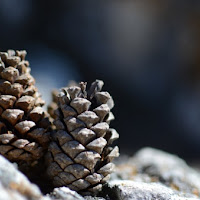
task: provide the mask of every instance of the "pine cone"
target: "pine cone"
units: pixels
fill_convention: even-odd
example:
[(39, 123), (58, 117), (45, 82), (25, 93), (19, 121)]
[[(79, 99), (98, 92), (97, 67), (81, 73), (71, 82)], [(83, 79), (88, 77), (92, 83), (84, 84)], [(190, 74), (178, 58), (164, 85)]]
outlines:
[(49, 139), (49, 134), (47, 131), (49, 128), (49, 121), (47, 113), (45, 113), (42, 107), (44, 105), (44, 101), (41, 99), (41, 95), (37, 92), (37, 88), (34, 86), (35, 82), (34, 78), (30, 74), (29, 62), (25, 60), (26, 51), (19, 51), (9, 50), (6, 52), (0, 52), (0, 153), (8, 159), (13, 162), (17, 162), (19, 165), (25, 163), (32, 164), (36, 161), (42, 157), (45, 151), (48, 147)]
[(118, 133), (113, 129), (109, 129), (109, 123), (114, 117), (110, 110), (114, 105), (112, 98), (108, 92), (102, 92), (103, 81), (97, 80), (91, 84), (90, 90), (86, 90), (86, 83), (81, 82), (79, 86), (64, 87), (58, 96), (58, 108), (55, 112), (56, 116), (54, 123), (56, 127), (56, 131), (52, 135), (52, 142), (50, 143), (47, 155), (47, 161), (48, 167), (47, 172), (49, 177), (53, 180), (53, 184), (58, 187), (61, 186), (67, 186), (71, 189), (80, 192), (84, 192), (88, 191), (94, 193), (100, 190), (102, 186), (109, 178), (114, 166), (111, 162), (114, 158), (119, 156), (118, 147), (111, 148), (110, 146), (112, 142), (119, 137)]
[[(55, 89), (53, 89), (51, 94), (52, 98), (52, 103), (51, 101), (50, 106), (49, 104), (47, 108), (49, 115), (50, 113), (51, 119), (55, 119), (56, 117), (55, 112), (54, 112), (58, 107), (58, 99), (57, 97), (59, 93), (59, 90)], [(72, 80), (70, 81), (69, 82), (67, 86), (68, 87), (74, 86), (78, 86), (77, 82), (76, 82)]]

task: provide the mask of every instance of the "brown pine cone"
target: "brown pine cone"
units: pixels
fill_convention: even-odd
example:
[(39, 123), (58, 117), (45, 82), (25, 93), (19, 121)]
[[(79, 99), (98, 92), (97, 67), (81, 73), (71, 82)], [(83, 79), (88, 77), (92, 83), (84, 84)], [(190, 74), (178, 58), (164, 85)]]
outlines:
[[(56, 118), (55, 112), (54, 112), (58, 107), (58, 99), (57, 97), (59, 93), (59, 90), (57, 89), (53, 89), (51, 94), (52, 98), (52, 101), (48, 106), (47, 108), (49, 115), (50, 113), (51, 119), (52, 120)], [(70, 81), (69, 82), (67, 86), (68, 87), (74, 86), (78, 86), (78, 83), (72, 80)]]
[(31, 165), (36, 161), (42, 157), (48, 146), (49, 140), (49, 135), (48, 130), (50, 125), (49, 123), (48, 114), (44, 111), (42, 107), (45, 103), (42, 99), (35, 86), (35, 80), (30, 74), (29, 62), (25, 60), (26, 51), (19, 51), (9, 50), (6, 52), (0, 52), (0, 153), (12, 162), (17, 162), (20, 166), (20, 164), (27, 163)]
[(73, 190), (80, 192), (84, 192), (88, 191), (94, 193), (100, 190), (102, 186), (109, 178), (114, 167), (114, 163), (111, 163), (114, 158), (119, 156), (118, 147), (110, 147), (113, 141), (119, 137), (118, 133), (114, 129), (110, 129), (109, 126), (110, 121), (114, 119), (113, 114), (109, 111), (113, 108), (114, 104), (113, 100), (109, 93), (101, 91), (104, 81), (96, 80), (87, 91), (86, 88), (86, 83), (81, 82), (79, 86), (74, 86), (63, 88), (57, 97), (58, 103), (58, 108), (55, 112), (56, 117), (54, 123), (56, 127), (56, 131), (52, 135), (52, 141), (50, 144), (47, 155), (47, 161), (48, 167), (47, 172), (49, 177), (53, 180), (53, 184), (58, 187), (61, 186), (66, 186)]

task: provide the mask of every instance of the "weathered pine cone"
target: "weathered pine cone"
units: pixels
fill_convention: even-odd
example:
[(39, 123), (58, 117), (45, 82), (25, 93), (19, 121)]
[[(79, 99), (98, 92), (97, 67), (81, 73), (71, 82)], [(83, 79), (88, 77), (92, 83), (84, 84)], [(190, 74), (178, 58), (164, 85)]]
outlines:
[(0, 153), (8, 159), (13, 162), (17, 162), (19, 165), (25, 163), (32, 165), (39, 159), (41, 158), (48, 147), (49, 139), (49, 133), (47, 132), (49, 128), (49, 122), (48, 115), (43, 109), (44, 102), (41, 98), (41, 96), (38, 92), (36, 87), (34, 86), (35, 82), (34, 78), (30, 74), (29, 62), (25, 60), (26, 51), (19, 51), (9, 50), (6, 52), (0, 52)]
[(58, 108), (55, 112), (56, 116), (54, 123), (56, 127), (56, 131), (52, 135), (52, 142), (50, 143), (47, 155), (47, 161), (48, 167), (47, 172), (49, 177), (52, 179), (54, 186), (66, 186), (73, 190), (80, 192), (88, 192), (95, 193), (99, 191), (104, 183), (109, 179), (110, 175), (114, 168), (114, 164), (110, 162), (115, 158), (119, 156), (119, 152), (118, 147), (110, 147), (113, 141), (119, 137), (118, 133), (113, 129), (109, 129), (110, 121), (114, 119), (113, 115), (110, 111), (114, 105), (112, 98), (108, 92), (101, 91), (104, 81), (96, 80), (87, 91), (86, 88), (86, 83), (81, 82), (79, 86), (74, 86), (63, 88), (58, 96)]
[[(47, 106), (48, 113), (50, 114), (51, 119), (55, 119), (56, 117), (55, 112), (54, 112), (58, 107), (58, 97), (57, 97), (59, 93), (59, 90), (55, 89), (53, 89), (51, 94), (52, 98), (52, 102)], [(78, 86), (78, 83), (72, 80), (71, 80), (66, 87), (77, 86)]]

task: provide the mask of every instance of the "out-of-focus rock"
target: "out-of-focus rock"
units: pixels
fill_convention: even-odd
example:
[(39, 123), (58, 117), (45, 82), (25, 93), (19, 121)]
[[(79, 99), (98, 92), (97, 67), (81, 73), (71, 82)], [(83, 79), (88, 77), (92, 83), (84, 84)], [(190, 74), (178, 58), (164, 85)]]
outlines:
[(51, 194), (49, 195), (48, 195), (51, 199), (52, 200), (59, 200), (57, 199), (62, 200), (110, 200), (110, 199), (107, 194), (106, 196), (108, 197), (105, 198), (101, 197), (89, 196), (85, 196), (83, 197), (80, 195), (75, 191), (73, 191), (67, 187), (62, 187), (58, 188), (55, 188)]
[(16, 169), (16, 167), (3, 157), (0, 154), (0, 200), (29, 200), (27, 199), (36, 200), (49, 200), (49, 198), (48, 197), (44, 197), (37, 186), (29, 182), (29, 180), (20, 172)]
[(187, 165), (185, 161), (177, 157), (177, 156), (166, 153), (165, 152), (150, 148), (144, 148), (137, 153), (133, 159), (130, 159), (130, 162), (135, 163), (138, 171), (140, 173), (149, 175), (151, 178), (156, 179), (166, 185), (181, 191), (189, 193), (194, 193), (199, 195), (200, 193), (200, 173), (199, 173)]
[(4, 187), (4, 185), (3, 187), (1, 183), (0, 185), (0, 200), (17, 200), (15, 199), (20, 200), (25, 200), (27, 199), (16, 191), (13, 191)]
[(84, 199), (87, 200), (110, 200), (110, 198), (106, 198), (106, 199), (102, 197), (97, 197), (89, 196), (85, 196)]
[(200, 173), (196, 171), (187, 165), (185, 161), (174, 155), (169, 154), (162, 151), (151, 148), (144, 148), (137, 153), (131, 158), (124, 160), (119, 164), (117, 166), (116, 171), (112, 176), (112, 180), (118, 179), (125, 180), (133, 180), (137, 182), (150, 183), (155, 182), (161, 184), (163, 184), (174, 191), (187, 194), (193, 195), (200, 196)]
[(131, 181), (125, 180), (115, 180), (117, 181), (112, 181), (109, 183), (107, 188), (109, 193), (112, 197), (112, 199), (119, 200), (153, 200), (151, 199), (160, 200), (194, 200), (199, 199), (194, 196), (195, 195), (190, 195), (182, 193), (177, 192), (163, 185), (156, 183), (144, 183)]
[(151, 148), (144, 148), (130, 158), (122, 156), (118, 162), (116, 162), (116, 171), (112, 176), (112, 180), (105, 185), (102, 192), (98, 194), (103, 197), (82, 196), (66, 187), (55, 188), (52, 193), (44, 197), (37, 186), (29, 182), (27, 178), (22, 173), (17, 170), (15, 166), (5, 159), (4, 157), (0, 156), (0, 200), (68, 200), (148, 200), (152, 199), (159, 200), (195, 200), (200, 198), (200, 173), (187, 165), (184, 160), (181, 159), (176, 156)]
[(61, 187), (59, 188), (55, 188), (53, 192), (50, 195), (50, 196), (52, 199), (52, 200), (56, 199), (63, 200), (84, 200), (84, 198), (77, 193), (78, 192), (73, 191), (66, 187)]

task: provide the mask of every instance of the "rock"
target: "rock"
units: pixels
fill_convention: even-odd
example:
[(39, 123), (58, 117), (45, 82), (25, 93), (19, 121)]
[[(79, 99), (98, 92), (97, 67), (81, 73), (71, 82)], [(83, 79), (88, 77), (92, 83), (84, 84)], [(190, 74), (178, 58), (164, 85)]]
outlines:
[(48, 196), (52, 199), (50, 200), (58, 200), (56, 199), (63, 200), (110, 200), (110, 198), (106, 198), (106, 199), (102, 197), (85, 196), (83, 197), (76, 192), (71, 190), (67, 187), (61, 187), (59, 188), (55, 188), (54, 191)]
[(159, 181), (168, 186), (172, 188), (183, 192), (200, 195), (200, 173), (196, 171), (187, 165), (185, 161), (174, 155), (169, 154), (162, 151), (150, 148), (144, 148), (137, 153), (134, 158), (129, 161), (136, 164), (137, 171), (142, 174), (146, 174), (153, 179)]
[(110, 198), (109, 197), (105, 199), (106, 198), (100, 197), (96, 197), (88, 196), (84, 196), (84, 199), (87, 200), (110, 200)]
[(196, 198), (192, 195), (186, 195), (183, 193), (176, 192), (173, 190), (163, 185), (156, 183), (144, 183), (132, 181), (124, 180), (115, 180), (117, 181), (112, 181), (108, 184), (107, 189), (108, 193), (112, 196), (111, 199), (118, 200), (196, 200), (199, 198)]
[(71, 190), (67, 187), (61, 187), (59, 188), (55, 188), (53, 192), (50, 195), (51, 199), (54, 200), (52, 199), (67, 200), (83, 200), (85, 199), (76, 192)]
[(175, 192), (188, 194), (189, 195), (194, 195), (199, 198), (200, 194), (200, 173), (196, 171), (187, 165), (185, 161), (174, 155), (169, 154), (162, 151), (151, 148), (144, 148), (141, 150), (132, 157), (128, 159), (126, 158), (119, 162), (122, 164), (117, 164), (116, 171), (112, 176), (112, 180), (133, 180), (137, 182), (144, 183), (149, 183), (149, 187), (152, 182), (164, 185)]
[(55, 188), (52, 193), (44, 197), (37, 186), (29, 182), (29, 180), (20, 172), (16, 168), (16, 167), (0, 155), (0, 200), (58, 200), (114, 200), (195, 200), (200, 198), (200, 173), (187, 165), (185, 161), (175, 156), (156, 149), (149, 148), (145, 148), (136, 153), (132, 158), (122, 156), (116, 164), (116, 172), (112, 175), (112, 179), (104, 187), (102, 193), (98, 194), (103, 197), (82, 196), (66, 187)]
[(0, 200), (29, 200), (27, 199), (36, 200), (49, 200), (49, 198), (43, 196), (38, 187), (35, 185), (29, 182), (29, 180), (20, 172), (16, 169), (17, 168), (2, 156), (0, 154)]
[(3, 187), (2, 183), (1, 185), (0, 183), (0, 195), (1, 193), (0, 198), (0, 200), (17, 200), (15, 199), (20, 200), (26, 200), (26, 198), (24, 197), (16, 191), (13, 191), (7, 188)]

